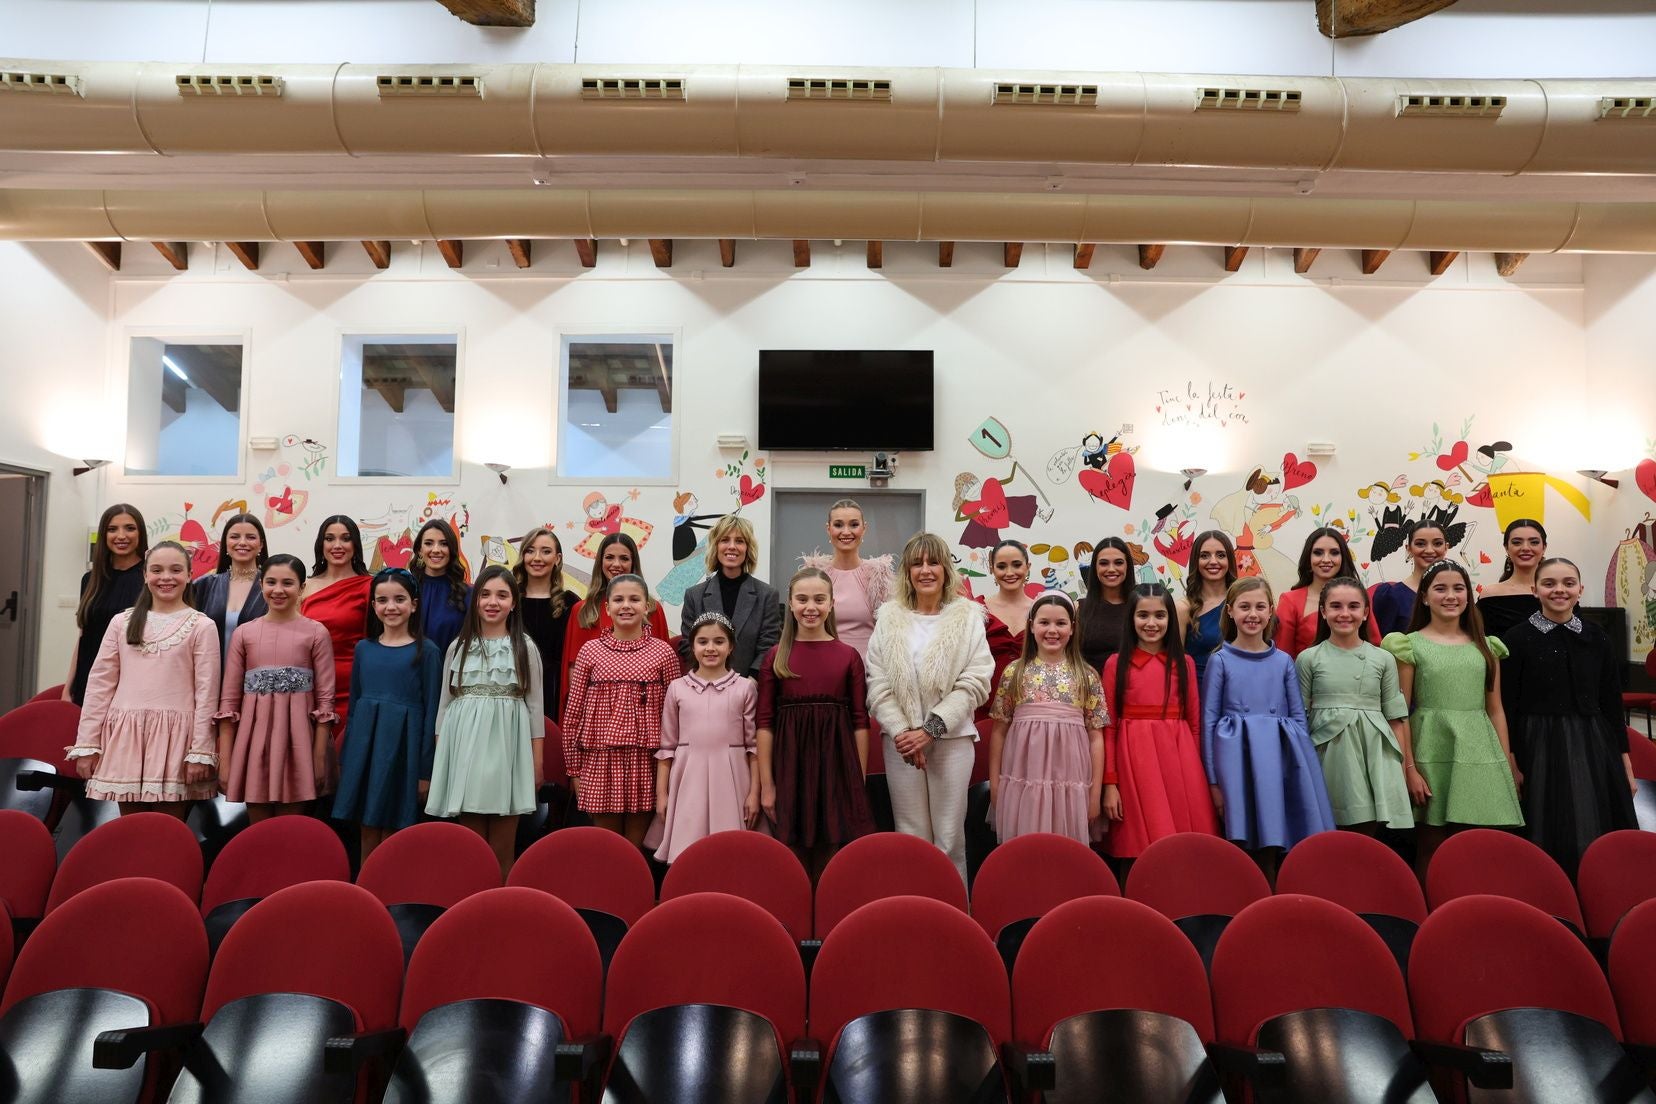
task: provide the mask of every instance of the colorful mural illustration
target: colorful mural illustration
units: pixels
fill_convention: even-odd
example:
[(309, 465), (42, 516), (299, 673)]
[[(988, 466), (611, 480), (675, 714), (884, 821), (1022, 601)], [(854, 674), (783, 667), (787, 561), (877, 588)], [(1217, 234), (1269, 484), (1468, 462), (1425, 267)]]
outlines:
[(1606, 573), (1605, 600), (1607, 604), (1623, 607), (1628, 617), (1631, 654), (1640, 659), (1656, 645), (1656, 517), (1647, 511), (1640, 522), (1627, 530), (1613, 553)]
[(1208, 516), (1221, 529), (1232, 535), (1235, 542), (1239, 574), (1243, 576), (1264, 576), (1278, 593), (1292, 586), (1298, 577), (1295, 557), (1274, 547), (1276, 534), (1295, 519), (1305, 515), (1297, 496), (1289, 494), (1280, 470), (1269, 471), (1262, 467), (1251, 470), (1242, 488), (1216, 500)]
[(462, 562), (470, 576), (470, 565), (464, 562), (463, 542), (470, 526), (470, 511), (464, 502), (458, 502), (448, 493), (428, 492), (424, 504), (403, 506), (389, 505), (384, 513), (373, 518), (358, 519), (364, 542), (368, 546), (365, 550), (370, 572), (386, 567), (410, 567), (414, 557), (414, 538), (419, 529), (426, 521), (437, 518), (448, 522), (462, 540)]
[(1194, 380), (1187, 380), (1182, 388), (1157, 389), (1155, 410), (1162, 426), (1216, 426), (1221, 428), (1248, 423), (1249, 419), (1241, 406), (1247, 394), (1230, 383), (1210, 380), (1199, 384)]
[[(670, 604), (680, 604), (687, 589), (705, 576), (706, 538), (701, 534), (725, 514), (695, 514), (700, 507), (700, 499), (694, 492), (681, 490), (673, 500), (674, 512), (672, 549), (675, 565), (655, 586), (657, 597)], [(761, 500), (766, 493), (767, 459), (744, 450), (740, 458), (715, 470), (713, 478), (733, 480), (725, 486), (734, 501), (734, 507), (728, 513), (737, 514)]]
[(589, 559), (594, 558), (599, 545), (605, 536), (624, 531), (642, 549), (655, 529), (652, 524), (636, 517), (624, 516), (622, 504), (610, 502), (601, 492), (591, 492), (583, 499), (582, 510), (585, 515), (584, 528), (587, 534), (574, 549), (576, 554)]
[[(975, 449), (989, 459), (1010, 461), (1011, 469), (1004, 478), (985, 477), (969, 472), (961, 472), (955, 477), (952, 505), (956, 521), (967, 523), (958, 543), (969, 548), (990, 548), (1002, 538), (1003, 531), (1012, 526), (1027, 529), (1037, 520), (1050, 521), (1055, 511), (1038, 482), (1011, 454), (1012, 440), (1010, 431), (997, 418), (989, 417), (967, 437)], [(1008, 495), (1005, 489), (1021, 478), (1034, 493)]]
[(1099, 432), (1087, 432), (1078, 446), (1065, 448), (1054, 454), (1048, 461), (1047, 472), (1049, 480), (1060, 485), (1074, 476), (1075, 480), (1090, 497), (1123, 510), (1130, 509), (1137, 478), (1136, 462), (1133, 458), (1138, 446), (1127, 446), (1120, 440), (1123, 434), (1131, 430), (1127, 426), (1106, 441)]
[(289, 456), (297, 458), (300, 470), (304, 477), (308, 481), (325, 474), (328, 460), (328, 447), (314, 439), (302, 437), (296, 434), (288, 434), (282, 440), (282, 446)]

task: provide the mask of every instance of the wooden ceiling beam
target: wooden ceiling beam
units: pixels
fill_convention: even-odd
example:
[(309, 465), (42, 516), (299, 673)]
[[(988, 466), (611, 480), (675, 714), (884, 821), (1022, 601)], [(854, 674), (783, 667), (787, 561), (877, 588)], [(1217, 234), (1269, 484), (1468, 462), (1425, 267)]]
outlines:
[(656, 361), (655, 383), (661, 410), (666, 414), (672, 414), (672, 398), (670, 370), (666, 364), (661, 345), (657, 344), (652, 346)]
[(1319, 30), (1326, 38), (1343, 38), (1379, 34), (1422, 18), (1453, 4), (1457, 0), (1315, 0), (1315, 12)]
[(1311, 248), (1302, 247), (1294, 249), (1294, 269), (1296, 273), (1302, 275), (1308, 272), (1322, 250), (1318, 248)]
[[(453, 370), (454, 361), (452, 356), (414, 356), (405, 358), (396, 358), (414, 370), (415, 374), (445, 412), (453, 414), (455, 406), (455, 378)], [(445, 366), (450, 370), (445, 373), (437, 369)]]
[(462, 268), (464, 256), (464, 241), (456, 239), (438, 239), (436, 243), (438, 250), (448, 267), (452, 269)]
[(1529, 253), (1506, 253), (1498, 252), (1493, 255), (1497, 273), (1504, 278), (1511, 278), (1528, 257)]
[(655, 267), (663, 269), (670, 268), (673, 262), (673, 239), (648, 239), (649, 247)]
[(736, 243), (734, 238), (718, 238), (721, 266), (725, 268), (731, 268), (735, 266), (736, 258)]
[(529, 239), (506, 239), (507, 248), (517, 268), (526, 270), (531, 264), (531, 243)]
[(1249, 246), (1237, 246), (1224, 248), (1224, 271), (1229, 272), (1238, 272), (1249, 250)]
[(1391, 254), (1392, 250), (1368, 249), (1360, 250), (1362, 272), (1366, 275), (1371, 275), (1375, 274)]
[(1073, 258), (1073, 267), (1078, 270), (1085, 270), (1089, 268), (1093, 260), (1096, 244), (1092, 243), (1078, 243), (1074, 245)]
[(1459, 255), (1458, 251), (1428, 251), (1428, 260), (1430, 273), (1434, 276), (1442, 276), (1452, 264)]
[(589, 269), (595, 267), (597, 260), (597, 243), (595, 239), (575, 239), (574, 244), (581, 266)]
[(320, 241), (294, 241), (294, 246), (307, 265), (313, 270), (320, 270), (324, 267), (325, 259), (325, 243)]
[(400, 382), (380, 380), (372, 382), (373, 389), (380, 394), (394, 413), (400, 414), (404, 412), (405, 406), (406, 385)]
[(602, 396), (606, 411), (611, 414), (618, 413), (618, 389), (606, 378), (606, 382), (598, 387)]
[(177, 414), (182, 415), (186, 412), (187, 406), (186, 392), (189, 386), (163, 366), (161, 396), (163, 404)]
[(157, 241), (152, 243), (156, 249), (168, 262), (175, 270), (184, 271), (188, 269), (188, 255), (187, 242), (175, 242)]
[(811, 265), (811, 248), (809, 240), (801, 239), (793, 239), (793, 263), (796, 268), (805, 268)]
[(467, 23), (478, 26), (521, 27), (532, 27), (535, 21), (535, 0), (437, 0), (450, 12)]
[(235, 242), (227, 241), (223, 244), (243, 265), (248, 271), (255, 271), (259, 268), (261, 250), (259, 242)]
[(872, 269), (879, 269), (883, 267), (883, 241), (877, 240), (869, 240), (866, 247), (867, 268)]
[(118, 241), (87, 241), (86, 245), (96, 258), (111, 271), (119, 271), (121, 266), (122, 242)]
[[(223, 367), (214, 352), (195, 346), (174, 345), (168, 347), (168, 355), (187, 374), (190, 383), (208, 395), (225, 411), (235, 413), (240, 407), (241, 376), (239, 362), (234, 369)], [(171, 378), (177, 379), (169, 372)]]
[(376, 269), (384, 270), (388, 268), (391, 256), (391, 244), (389, 240), (362, 240), (361, 244), (372, 262)]
[(1166, 248), (1165, 244), (1140, 244), (1138, 248), (1139, 258), (1139, 266), (1145, 270), (1153, 270), (1161, 260)]
[(1004, 242), (1003, 247), (1003, 266), (1009, 268), (1016, 268), (1020, 265), (1024, 242)]

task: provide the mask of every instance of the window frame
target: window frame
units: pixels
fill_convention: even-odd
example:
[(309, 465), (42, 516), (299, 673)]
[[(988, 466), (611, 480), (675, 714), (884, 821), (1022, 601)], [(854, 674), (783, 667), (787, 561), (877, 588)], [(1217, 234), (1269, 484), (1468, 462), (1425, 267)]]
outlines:
[[(337, 329), (334, 344), (334, 369), (330, 376), (333, 386), (332, 424), (334, 439), (332, 470), (327, 481), (328, 485), (345, 487), (388, 486), (458, 487), (461, 482), (461, 415), (466, 400), (466, 335), (464, 326), (442, 326), (378, 327), (373, 328), (345, 327)], [(343, 356), (346, 343), (352, 340), (375, 339), (391, 339), (399, 337), (453, 338), (455, 346), (455, 395), (452, 428), (451, 469), (447, 475), (377, 476), (346, 475), (341, 473), (338, 457), (343, 452), (343, 428), (340, 422), (343, 403)], [(358, 448), (360, 457), (360, 419), (356, 429), (359, 436)]]
[[(551, 375), (552, 440), (548, 485), (556, 487), (678, 487), (680, 478), (682, 419), (679, 413), (682, 395), (680, 384), (682, 378), (684, 341), (682, 327), (670, 325), (561, 325), (554, 328), (556, 343), (553, 351), (556, 369)], [(569, 389), (569, 345), (573, 342), (602, 339), (611, 343), (648, 343), (662, 338), (670, 339), (674, 355), (672, 386), (673, 406), (669, 445), (669, 472), (661, 476), (632, 476), (615, 474), (563, 475), (565, 435)]]
[[(120, 465), (119, 478), (123, 484), (160, 486), (169, 485), (245, 486), (251, 466), (248, 461), (252, 407), (253, 353), (252, 330), (248, 328), (189, 325), (171, 326), (124, 326), (120, 332), (120, 344), (116, 352), (115, 385), (121, 420), (119, 457), (111, 459)], [(226, 343), (232, 340), (239, 342), (242, 352), (235, 473), (224, 475), (132, 473), (127, 468), (131, 432), (132, 346), (135, 339), (157, 339), (167, 342), (177, 338), (180, 344)]]

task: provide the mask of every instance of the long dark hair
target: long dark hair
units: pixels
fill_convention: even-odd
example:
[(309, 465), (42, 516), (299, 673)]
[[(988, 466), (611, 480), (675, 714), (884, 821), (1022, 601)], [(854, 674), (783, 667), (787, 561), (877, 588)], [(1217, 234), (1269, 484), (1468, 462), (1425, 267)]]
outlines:
[[(578, 608), (576, 614), (577, 624), (582, 628), (592, 628), (599, 624), (601, 611), (607, 602), (609, 579), (603, 571), (603, 558), (606, 550), (616, 544), (621, 544), (630, 552), (631, 566), (628, 573), (637, 574), (643, 571), (638, 548), (632, 537), (625, 533), (618, 532), (604, 536), (594, 555), (593, 584)], [(646, 616), (656, 608), (646, 589)]]
[[(135, 646), (143, 644), (147, 618), (153, 606), (153, 597), (146, 580), (145, 584), (130, 613), (125, 636), (126, 643)], [(143, 562), (146, 566), (151, 556), (165, 550), (176, 551), (185, 561), (187, 575), (191, 561), (191, 553), (181, 544), (174, 541), (163, 541), (147, 550)], [(185, 584), (181, 589), (181, 599), (187, 607), (195, 608), (193, 589), (186, 578)]]
[(248, 524), (255, 528), (259, 536), (260, 547), (256, 560), (256, 567), (261, 573), (266, 566), (269, 558), (269, 548), (265, 529), (259, 519), (250, 513), (242, 512), (234, 515), (227, 519), (222, 530), (215, 573), (221, 574), (229, 572), (231, 565), (231, 559), (228, 547), (228, 533), (236, 524)]
[(1485, 691), (1492, 690), (1497, 662), (1488, 645), (1481, 617), (1473, 600), (1474, 593), (1469, 573), (1460, 563), (1449, 560), (1440, 560), (1429, 566), (1422, 578), (1417, 598), (1407, 631), (1416, 632), (1429, 625), (1432, 616), (1426, 598), (1433, 580), (1444, 571), (1453, 571), (1459, 574), (1465, 584), (1467, 593), (1465, 605), (1458, 619), (1458, 626), (1482, 655), (1485, 665)]
[(1163, 712), (1170, 698), (1176, 670), (1178, 689), (1179, 716), (1183, 717), (1187, 710), (1189, 689), (1184, 647), (1177, 629), (1176, 611), (1172, 595), (1163, 584), (1151, 583), (1130, 587), (1126, 597), (1126, 609), (1120, 646), (1116, 655), (1115, 700), (1118, 713), (1125, 709), (1128, 676), (1131, 668), (1131, 657), (1139, 642), (1134, 623), (1135, 610), (1141, 603), (1160, 601), (1166, 610), (1167, 628), (1163, 641), (1163, 650), (1165, 657)]
[(388, 582), (403, 587), (410, 597), (411, 607), (407, 628), (413, 639), (411, 666), (417, 669), (421, 664), (422, 643), (426, 640), (421, 619), (418, 615), (419, 607), (419, 586), (413, 575), (405, 568), (387, 567), (375, 574), (371, 582), (367, 609), (365, 634), (367, 639), (378, 641), (386, 629), (374, 609), (374, 596), (379, 586)]
[[(1543, 546), (1543, 553), (1548, 542), (1548, 537), (1545, 529), (1539, 521), (1526, 518), (1519, 518), (1508, 524), (1503, 531), (1502, 545), (1504, 550), (1515, 531), (1522, 528), (1530, 528), (1535, 530), (1540, 534)], [(1503, 570), (1497, 581), (1505, 582), (1514, 574), (1514, 564), (1508, 555), (1504, 563)]]
[(1098, 578), (1097, 564), (1100, 553), (1107, 549), (1114, 549), (1122, 554), (1126, 562), (1126, 576), (1122, 585), (1122, 597), (1124, 601), (1133, 588), (1134, 561), (1131, 549), (1123, 538), (1115, 536), (1108, 536), (1099, 540), (1094, 547), (1091, 561), (1085, 578), (1086, 588), (1083, 600), (1087, 602), (1104, 599), (1102, 580)]
[(527, 696), (530, 667), (527, 652), (527, 638), (522, 629), (520, 595), (510, 569), (501, 564), (490, 564), (480, 573), (474, 586), (462, 625), (454, 646), (454, 662), (449, 678), (449, 691), (457, 694), (461, 688), (460, 680), (467, 652), (480, 640), (481, 620), (479, 602), (484, 585), (497, 579), (504, 581), (511, 594), (513, 604), (506, 620), (506, 629), (513, 651), (515, 679), (519, 697)]
[(1357, 634), (1360, 640), (1369, 643), (1378, 643), (1369, 639), (1368, 628), (1370, 602), (1368, 592), (1359, 579), (1350, 576), (1340, 575), (1324, 584), (1319, 595), (1318, 612), (1318, 621), (1315, 643), (1321, 643), (1331, 638), (1332, 633), (1324, 611), (1330, 592), (1342, 588), (1354, 589), (1363, 599), (1364, 615), (1358, 625)]
[(1312, 581), (1311, 554), (1316, 542), (1326, 537), (1334, 539), (1339, 547), (1341, 558), (1341, 565), (1335, 577), (1358, 578), (1358, 569), (1345, 538), (1339, 530), (1329, 527), (1321, 527), (1312, 531), (1305, 540), (1298, 564), (1298, 579), (1293, 589), (1301, 589), (1308, 588)]
[(327, 570), (327, 563), (324, 554), (324, 537), (328, 529), (336, 524), (343, 525), (347, 530), (353, 546), (352, 561), (353, 575), (368, 575), (364, 554), (363, 544), (359, 526), (355, 520), (345, 514), (335, 514), (324, 519), (318, 527), (313, 549), (314, 564), (310, 571), (313, 577), (323, 576)]
[(465, 568), (461, 560), (460, 540), (452, 527), (446, 520), (434, 518), (422, 525), (414, 539), (414, 555), (425, 577), (430, 577), (420, 557), (420, 548), (425, 534), (432, 529), (438, 531), (449, 550), (449, 558), (443, 574), (448, 586), (448, 603), (455, 609), (464, 609), (466, 602)]
[(1203, 598), (1202, 590), (1204, 581), (1198, 566), (1203, 545), (1212, 541), (1218, 541), (1226, 552), (1227, 568), (1224, 583), (1226, 590), (1237, 579), (1238, 573), (1234, 543), (1229, 535), (1218, 529), (1210, 529), (1197, 534), (1191, 547), (1191, 562), (1185, 578), (1185, 598), (1192, 606), (1192, 619), (1200, 606)]
[(565, 611), (566, 594), (563, 573), (563, 551), (561, 541), (553, 530), (546, 526), (537, 526), (529, 531), (522, 539), (519, 545), (519, 560), (511, 569), (521, 595), (527, 595), (528, 576), (523, 560), (523, 555), (538, 538), (545, 536), (552, 540), (559, 558), (558, 564), (554, 566), (549, 578), (550, 592), (550, 614), (554, 619), (562, 617)]
[(78, 627), (84, 629), (89, 612), (111, 579), (115, 570), (112, 563), (113, 557), (108, 545), (107, 530), (115, 518), (124, 514), (133, 518), (138, 530), (138, 555), (140, 564), (144, 562), (149, 551), (149, 540), (146, 524), (142, 514), (136, 507), (125, 503), (116, 503), (107, 508), (100, 517), (91, 557), (90, 577), (77, 608), (76, 621)]

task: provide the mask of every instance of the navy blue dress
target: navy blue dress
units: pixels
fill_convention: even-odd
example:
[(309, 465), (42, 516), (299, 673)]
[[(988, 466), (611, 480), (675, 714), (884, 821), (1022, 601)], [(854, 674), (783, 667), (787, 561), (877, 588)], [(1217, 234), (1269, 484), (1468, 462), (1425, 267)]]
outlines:
[(420, 642), (417, 663), (409, 645), (391, 648), (371, 639), (357, 643), (351, 670), (350, 701), (340, 763), (340, 777), (332, 814), (335, 818), (393, 831), (416, 823), (423, 807), (418, 797), (418, 783), (432, 777), (438, 705), (442, 683), (442, 655), (430, 640)]
[(1417, 596), (1416, 591), (1401, 580), (1377, 584), (1371, 593), (1371, 606), (1373, 617), (1383, 637), (1393, 633), (1407, 633)]
[(447, 577), (422, 574), (420, 578), (420, 616), (425, 637), (436, 645), (440, 656), (445, 655), (449, 646), (459, 633), (471, 592), (470, 586), (463, 587), (458, 606), (451, 600), (451, 586)]
[(1206, 612), (1192, 618), (1185, 641), (1185, 652), (1193, 661), (1196, 671), (1199, 686), (1210, 656), (1223, 642), (1221, 635), (1220, 620), (1224, 606), (1222, 602)]

